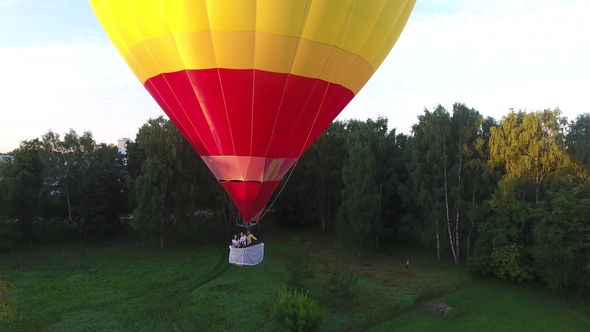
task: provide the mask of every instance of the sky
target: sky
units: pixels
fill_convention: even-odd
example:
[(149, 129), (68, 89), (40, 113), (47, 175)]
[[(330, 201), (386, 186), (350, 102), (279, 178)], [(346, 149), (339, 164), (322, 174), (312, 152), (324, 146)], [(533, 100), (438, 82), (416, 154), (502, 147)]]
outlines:
[[(590, 95), (590, 20), (586, 17), (590, 11), (590, 0), (418, 0), (406, 27), (388, 57), (363, 89), (337, 118), (342, 119), (360, 119), (388, 117), (390, 129), (408, 134), (425, 108), (431, 110), (439, 104), (451, 112), (454, 102), (460, 102), (498, 120), (507, 115), (510, 109), (532, 111), (558, 107), (571, 121), (581, 114), (590, 112), (586, 96)], [(78, 132), (91, 131), (96, 141), (115, 144), (119, 138), (134, 138), (140, 126), (148, 120), (164, 114), (128, 68), (104, 33), (86, 0), (0, 0), (0, 123), (0, 154), (16, 149), (22, 140), (37, 138), (51, 130), (62, 135), (72, 129)]]

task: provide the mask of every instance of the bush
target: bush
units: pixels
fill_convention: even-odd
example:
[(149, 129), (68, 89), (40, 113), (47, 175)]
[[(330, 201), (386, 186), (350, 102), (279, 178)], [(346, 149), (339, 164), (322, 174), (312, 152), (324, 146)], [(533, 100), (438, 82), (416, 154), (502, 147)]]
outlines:
[(326, 264), (322, 271), (323, 277), (323, 281), (322, 285), (327, 294), (333, 297), (346, 298), (350, 299), (356, 297), (356, 287), (358, 279), (350, 270), (346, 270), (339, 267), (332, 267)]
[(290, 331), (298, 331), (296, 332), (310, 331), (319, 326), (326, 313), (321, 309), (316, 301), (309, 298), (307, 292), (300, 291), (295, 288), (287, 290), (283, 285), (278, 292), (278, 298), (271, 312), (271, 319), (282, 325)]
[(15, 312), (13, 300), (6, 299), (6, 297), (10, 298), (10, 294), (14, 293), (14, 288), (6, 284), (0, 279), (0, 320), (5, 319), (7, 320), (13, 317)]
[(311, 282), (315, 276), (314, 265), (315, 264), (313, 260), (309, 255), (301, 253), (294, 257), (292, 261), (287, 261), (286, 267), (289, 277), (287, 284), (292, 287), (297, 289), (308, 290)]

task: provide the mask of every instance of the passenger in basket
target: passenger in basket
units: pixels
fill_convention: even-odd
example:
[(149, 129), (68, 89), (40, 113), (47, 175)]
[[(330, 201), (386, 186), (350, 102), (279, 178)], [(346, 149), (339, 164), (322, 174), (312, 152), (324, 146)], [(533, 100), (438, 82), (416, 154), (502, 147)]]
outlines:
[(250, 231), (249, 229), (247, 232), (247, 237), (248, 245), (251, 245), (253, 242), (258, 240)]
[(240, 243), (236, 234), (233, 235), (232, 243), (232, 247), (237, 248), (238, 248), (240, 247)]
[(246, 235), (245, 236), (243, 232), (240, 233), (240, 238), (239, 240), (241, 247), (246, 247), (248, 242)]

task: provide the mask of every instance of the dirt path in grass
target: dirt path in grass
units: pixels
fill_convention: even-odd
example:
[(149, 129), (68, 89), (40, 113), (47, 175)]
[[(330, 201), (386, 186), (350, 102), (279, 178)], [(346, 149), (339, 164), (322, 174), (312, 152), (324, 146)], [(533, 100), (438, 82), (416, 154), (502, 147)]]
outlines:
[(227, 253), (224, 251), (225, 247), (221, 245), (216, 245), (219, 252), (219, 259), (217, 263), (210, 272), (202, 275), (198, 278), (190, 281), (170, 293), (170, 296), (162, 313), (163, 320), (169, 323), (173, 330), (178, 331), (195, 331), (199, 327), (197, 315), (190, 310), (189, 301), (186, 297), (186, 294), (194, 291), (206, 284), (214, 280), (223, 274), (230, 266), (227, 260)]

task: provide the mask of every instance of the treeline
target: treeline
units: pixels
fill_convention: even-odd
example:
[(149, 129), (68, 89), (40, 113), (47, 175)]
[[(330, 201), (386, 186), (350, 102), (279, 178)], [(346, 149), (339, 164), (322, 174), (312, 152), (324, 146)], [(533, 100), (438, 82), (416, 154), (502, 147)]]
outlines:
[[(343, 245), (363, 251), (381, 249), (401, 241), (411, 241), (431, 250), (439, 259), (468, 264), (474, 273), (516, 280), (541, 280), (551, 287), (587, 292), (590, 288), (590, 113), (569, 121), (557, 109), (534, 112), (512, 111), (498, 122), (463, 104), (455, 104), (450, 112), (441, 106), (422, 112), (409, 135), (390, 130), (386, 118), (334, 122), (303, 155), (277, 191), (269, 215), (285, 225), (316, 228), (320, 231), (337, 233)], [(97, 238), (127, 230), (130, 226), (150, 236), (159, 236), (161, 246), (170, 234), (202, 233), (200, 221), (207, 220), (230, 227), (239, 219), (239, 215), (200, 158), (169, 121), (160, 118), (150, 120), (140, 128), (134, 141), (128, 143), (126, 156), (118, 153), (116, 147), (96, 144), (88, 132), (80, 136), (72, 131), (62, 137), (50, 131), (39, 139), (25, 141), (11, 154), (15, 160), (0, 164), (0, 217), (3, 221), (0, 236), (3, 242), (17, 239), (11, 227), (19, 227), (19, 240), (34, 243), (44, 234), (61, 232), (53, 241), (68, 239), (68, 234), (79, 239)], [(121, 216), (133, 215), (131, 223)]]
[(127, 143), (126, 153), (122, 154), (116, 146), (96, 143), (89, 131), (79, 135), (72, 130), (63, 136), (50, 131), (40, 138), (21, 142), (19, 148), (9, 153), (13, 158), (0, 164), (0, 244), (5, 247), (18, 243), (39, 244), (60, 243), (75, 240), (98, 240), (115, 234), (138, 231), (147, 236), (159, 236), (162, 248), (166, 235), (195, 233), (198, 226), (204, 224), (201, 215), (214, 220), (214, 212), (233, 210), (221, 189), (199, 157), (170, 121), (160, 118), (150, 120), (140, 128), (135, 140)]
[(388, 119), (360, 121), (334, 122), (300, 160), (276, 205), (280, 221), (297, 225), (319, 225), (322, 230), (337, 230), (344, 245), (362, 250), (371, 247), (379, 248), (397, 241), (412, 241), (432, 250), (439, 260), (451, 259), (456, 263), (466, 262), (474, 273), (516, 280), (540, 280), (555, 289), (566, 288), (590, 292), (590, 114), (584, 114), (569, 122), (558, 109), (535, 112), (512, 111), (499, 122), (491, 118), (484, 118), (478, 111), (463, 104), (455, 104), (450, 112), (441, 106), (422, 112), (410, 135), (400, 134), (388, 129)]

